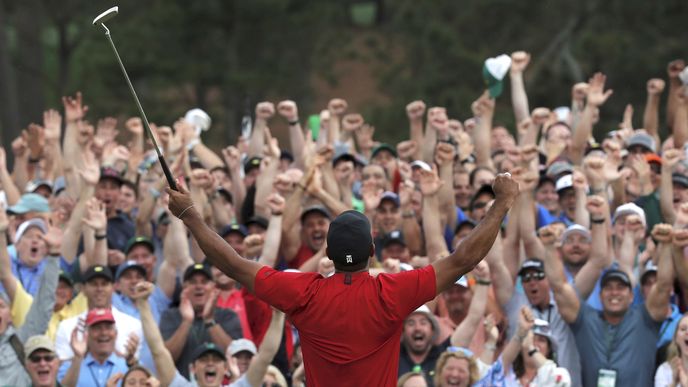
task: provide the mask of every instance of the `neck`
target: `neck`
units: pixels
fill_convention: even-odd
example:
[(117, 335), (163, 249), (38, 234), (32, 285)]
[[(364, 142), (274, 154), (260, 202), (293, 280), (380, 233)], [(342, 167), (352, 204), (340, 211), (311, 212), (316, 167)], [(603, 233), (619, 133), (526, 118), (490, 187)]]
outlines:
[(91, 354), (94, 359), (99, 363), (102, 364), (109, 358), (110, 354), (111, 353), (94, 353), (92, 352)]
[(421, 353), (414, 353), (409, 347), (405, 345), (408, 354), (410, 359), (415, 363), (413, 364), (421, 364), (425, 359), (430, 351), (432, 347), (431, 345), (428, 346), (426, 350), (425, 350)]
[(616, 325), (620, 323), (623, 319), (625, 313), (620, 315), (613, 315), (603, 311), (603, 316), (605, 320), (606, 321), (610, 324), (612, 325)]
[(452, 321), (453, 322), (457, 325), (461, 323), (466, 317), (467, 316), (467, 312), (468, 311), (464, 310), (460, 312), (449, 312), (449, 316)]

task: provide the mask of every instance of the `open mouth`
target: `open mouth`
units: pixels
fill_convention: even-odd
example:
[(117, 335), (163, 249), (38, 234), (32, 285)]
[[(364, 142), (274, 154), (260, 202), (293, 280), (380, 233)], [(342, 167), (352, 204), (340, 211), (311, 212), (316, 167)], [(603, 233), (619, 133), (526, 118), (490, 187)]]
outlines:
[(412, 339), (414, 343), (420, 344), (424, 343), (425, 339), (425, 335), (420, 333), (412, 335)]
[(449, 386), (460, 386), (461, 382), (460, 380), (451, 378), (453, 379), (448, 379), (446, 385)]
[(50, 371), (48, 370), (38, 370), (37, 373), (39, 377), (39, 378), (43, 379), (44, 378), (49, 377), (50, 373)]
[(30, 249), (30, 253), (33, 255), (37, 254), (38, 252), (38, 248), (36, 247), (31, 247)]
[(206, 383), (209, 383), (214, 382), (217, 376), (217, 372), (213, 370), (209, 370), (204, 373), (204, 378)]
[(320, 232), (317, 232), (313, 234), (312, 238), (314, 242), (318, 243), (323, 242), (325, 238), (325, 234)]

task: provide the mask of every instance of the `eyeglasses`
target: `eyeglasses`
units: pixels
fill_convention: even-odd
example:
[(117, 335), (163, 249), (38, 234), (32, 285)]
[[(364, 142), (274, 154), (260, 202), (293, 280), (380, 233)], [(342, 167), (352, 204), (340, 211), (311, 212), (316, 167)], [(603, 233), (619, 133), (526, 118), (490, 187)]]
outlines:
[(461, 353), (470, 358), (474, 356), (474, 353), (468, 349), (463, 347), (454, 346), (450, 346), (448, 347), (447, 347), (446, 351), (450, 353)]
[(54, 354), (46, 354), (44, 355), (30, 355), (29, 358), (30, 361), (37, 364), (41, 362), (42, 360), (48, 363), (53, 361), (56, 357)]
[(527, 283), (533, 280), (542, 281), (545, 277), (545, 273), (541, 272), (536, 272), (534, 273), (528, 273), (521, 276), (521, 279), (523, 283)]

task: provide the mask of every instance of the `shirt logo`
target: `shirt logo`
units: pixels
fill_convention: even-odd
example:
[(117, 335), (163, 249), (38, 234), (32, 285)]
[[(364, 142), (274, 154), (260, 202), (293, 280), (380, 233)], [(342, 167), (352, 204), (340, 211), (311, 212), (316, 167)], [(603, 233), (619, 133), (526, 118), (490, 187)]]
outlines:
[(346, 257), (346, 263), (353, 263), (353, 259), (351, 255), (347, 254)]

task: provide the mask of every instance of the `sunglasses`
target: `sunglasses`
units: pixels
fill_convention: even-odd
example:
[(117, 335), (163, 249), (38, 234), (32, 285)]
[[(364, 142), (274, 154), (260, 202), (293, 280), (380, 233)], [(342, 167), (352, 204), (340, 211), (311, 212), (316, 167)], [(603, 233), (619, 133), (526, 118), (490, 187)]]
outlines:
[(46, 354), (44, 355), (33, 355), (29, 356), (29, 360), (33, 363), (39, 364), (42, 361), (48, 362), (48, 363), (53, 361), (56, 357), (54, 354)]
[(447, 347), (446, 351), (450, 353), (461, 353), (470, 358), (474, 356), (474, 353), (468, 349), (463, 347), (454, 346), (450, 346), (448, 347)]
[(542, 281), (545, 277), (545, 273), (539, 272), (535, 272), (537, 273), (528, 273), (521, 276), (521, 279), (523, 283), (527, 283), (533, 280)]

